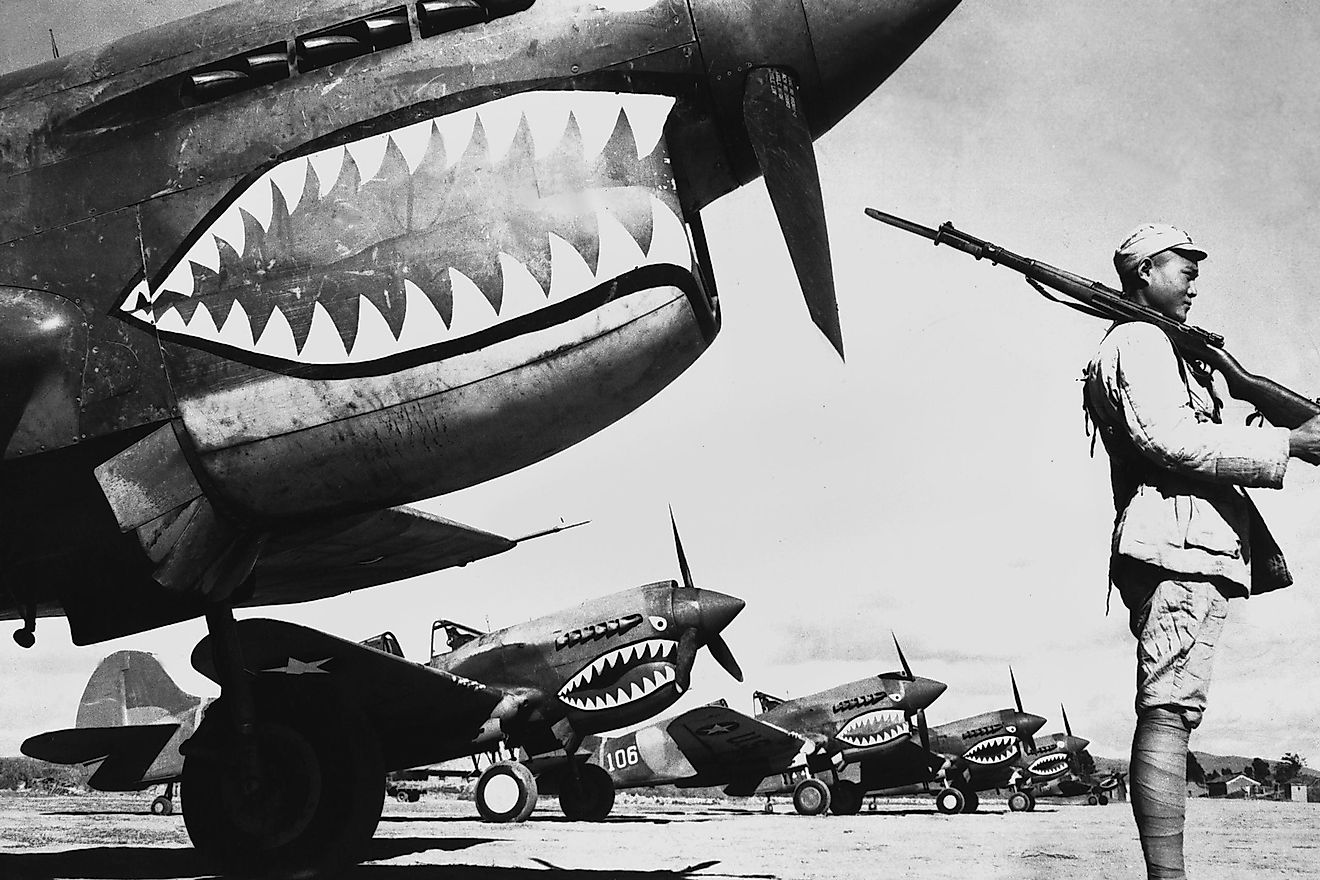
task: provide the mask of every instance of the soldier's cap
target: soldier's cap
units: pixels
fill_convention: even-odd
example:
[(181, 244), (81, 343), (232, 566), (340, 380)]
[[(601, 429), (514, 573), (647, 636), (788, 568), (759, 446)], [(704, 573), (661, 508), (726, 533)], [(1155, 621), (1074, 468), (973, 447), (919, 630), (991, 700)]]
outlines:
[(1207, 255), (1205, 251), (1194, 245), (1188, 233), (1171, 225), (1163, 224), (1144, 224), (1131, 231), (1116, 250), (1113, 259), (1116, 270), (1121, 276), (1131, 272), (1141, 261), (1167, 250), (1175, 250), (1190, 259), (1198, 261), (1206, 259)]

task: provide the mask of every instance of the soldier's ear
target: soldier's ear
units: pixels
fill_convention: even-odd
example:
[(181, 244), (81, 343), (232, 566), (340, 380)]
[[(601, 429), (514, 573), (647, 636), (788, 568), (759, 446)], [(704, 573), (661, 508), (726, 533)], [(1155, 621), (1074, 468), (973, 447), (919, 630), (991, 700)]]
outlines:
[(1148, 257), (1141, 260), (1137, 265), (1134, 272), (1135, 278), (1139, 281), (1141, 286), (1148, 285), (1154, 264), (1153, 258)]

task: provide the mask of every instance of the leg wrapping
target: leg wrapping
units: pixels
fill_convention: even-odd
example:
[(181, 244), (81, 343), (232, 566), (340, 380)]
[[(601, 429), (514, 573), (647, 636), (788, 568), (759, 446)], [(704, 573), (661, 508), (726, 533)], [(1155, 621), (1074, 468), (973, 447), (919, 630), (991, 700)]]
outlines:
[(1151, 708), (1140, 712), (1134, 736), (1130, 769), (1130, 796), (1147, 866), (1148, 880), (1181, 880), (1185, 879), (1183, 849), (1186, 791), (1186, 755), (1189, 732), (1181, 714), (1162, 708)]

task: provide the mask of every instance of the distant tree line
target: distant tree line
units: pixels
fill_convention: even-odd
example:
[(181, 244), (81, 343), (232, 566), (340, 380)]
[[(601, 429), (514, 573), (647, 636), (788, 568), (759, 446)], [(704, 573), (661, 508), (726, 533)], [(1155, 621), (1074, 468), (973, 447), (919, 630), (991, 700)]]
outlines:
[(11, 790), (23, 788), (75, 788), (81, 786), (87, 773), (82, 767), (58, 765), (26, 757), (0, 758), (0, 790)]
[(1193, 753), (1189, 751), (1187, 755), (1187, 779), (1204, 785), (1210, 782), (1228, 780), (1239, 774), (1244, 775), (1261, 784), (1271, 784), (1284, 785), (1298, 781), (1314, 784), (1315, 778), (1306, 776), (1301, 772), (1306, 768), (1306, 759), (1294, 752), (1287, 752), (1273, 765), (1258, 756), (1239, 770), (1230, 768), (1219, 768), (1205, 771)]

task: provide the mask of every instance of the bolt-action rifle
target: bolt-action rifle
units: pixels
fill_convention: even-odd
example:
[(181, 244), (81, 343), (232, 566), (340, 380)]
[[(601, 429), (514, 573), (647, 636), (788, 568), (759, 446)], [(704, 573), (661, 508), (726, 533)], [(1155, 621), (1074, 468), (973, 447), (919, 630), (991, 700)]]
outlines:
[[(1255, 406), (1258, 412), (1273, 425), (1292, 429), (1320, 413), (1320, 405), (1267, 378), (1247, 372), (1238, 361), (1223, 348), (1224, 337), (1203, 329), (1178, 322), (1156, 311), (1123, 298), (1119, 292), (1100, 283), (1011, 252), (957, 229), (949, 221), (934, 230), (872, 208), (865, 208), (866, 214), (877, 220), (932, 240), (935, 245), (945, 244), (970, 255), (1017, 271), (1045, 298), (1092, 316), (1112, 321), (1142, 321), (1160, 326), (1186, 357), (1199, 361), (1222, 373), (1232, 396)], [(1070, 302), (1051, 295), (1047, 287), (1077, 301)]]

